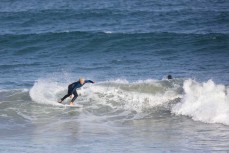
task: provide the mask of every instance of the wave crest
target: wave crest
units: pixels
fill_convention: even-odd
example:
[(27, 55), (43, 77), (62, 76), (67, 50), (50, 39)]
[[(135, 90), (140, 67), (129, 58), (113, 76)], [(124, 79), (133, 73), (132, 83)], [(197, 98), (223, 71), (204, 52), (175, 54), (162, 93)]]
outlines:
[(184, 115), (189, 116), (193, 119), (197, 121), (201, 121), (207, 123), (221, 123), (229, 125), (229, 90), (226, 86), (222, 85), (218, 85), (216, 84), (211, 80), (208, 81), (203, 83), (199, 83), (190, 79), (184, 82), (184, 90), (185, 94), (181, 102), (176, 104), (172, 109), (172, 112), (178, 115)]

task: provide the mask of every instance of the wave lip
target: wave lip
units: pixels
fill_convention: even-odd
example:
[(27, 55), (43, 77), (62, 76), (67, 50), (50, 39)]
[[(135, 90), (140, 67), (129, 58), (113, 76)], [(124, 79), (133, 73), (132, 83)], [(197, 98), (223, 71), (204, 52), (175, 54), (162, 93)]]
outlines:
[(176, 104), (172, 109), (172, 113), (179, 115), (185, 115), (190, 117), (194, 120), (203, 122), (208, 123), (220, 123), (224, 124), (229, 125), (229, 90), (226, 86), (222, 85), (218, 85), (216, 84), (211, 80), (208, 81), (203, 83), (199, 83), (190, 79), (184, 82), (184, 90), (185, 94), (181, 102)]

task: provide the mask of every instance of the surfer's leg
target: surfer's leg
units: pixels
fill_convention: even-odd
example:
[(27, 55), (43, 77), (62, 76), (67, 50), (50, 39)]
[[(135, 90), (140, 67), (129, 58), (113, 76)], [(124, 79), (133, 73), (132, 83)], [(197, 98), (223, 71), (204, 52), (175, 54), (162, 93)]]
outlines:
[(59, 102), (60, 103), (62, 103), (63, 100), (70, 96), (71, 96), (71, 90), (72, 90), (69, 84), (68, 89), (68, 93), (62, 98), (61, 99)]
[(65, 99), (71, 95), (72, 94), (66, 94), (62, 99), (61, 97), (61, 101), (58, 103), (60, 103)]
[(77, 91), (74, 91), (73, 94), (74, 96), (70, 103), (70, 105), (74, 105), (74, 102), (78, 96), (78, 95)]

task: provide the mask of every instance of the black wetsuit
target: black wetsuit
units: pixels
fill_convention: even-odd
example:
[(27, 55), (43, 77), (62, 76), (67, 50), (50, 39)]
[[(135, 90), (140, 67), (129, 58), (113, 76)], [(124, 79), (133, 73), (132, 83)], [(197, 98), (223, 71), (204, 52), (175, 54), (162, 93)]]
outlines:
[(81, 87), (86, 83), (95, 83), (93, 81), (89, 80), (85, 80), (84, 84), (80, 84), (80, 82), (78, 81), (73, 83), (68, 86), (68, 93), (60, 100), (62, 101), (68, 97), (73, 94), (74, 96), (72, 100), (70, 101), (72, 102), (76, 101), (75, 100), (78, 96), (76, 89)]

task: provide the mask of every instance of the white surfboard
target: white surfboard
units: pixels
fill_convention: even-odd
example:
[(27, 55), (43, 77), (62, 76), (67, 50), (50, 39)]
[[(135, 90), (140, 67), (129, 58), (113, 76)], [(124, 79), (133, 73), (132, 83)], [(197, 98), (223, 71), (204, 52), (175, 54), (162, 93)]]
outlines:
[(83, 106), (78, 104), (72, 105), (74, 106), (67, 104), (61, 104), (57, 106), (63, 107), (67, 107), (78, 108), (82, 108)]

